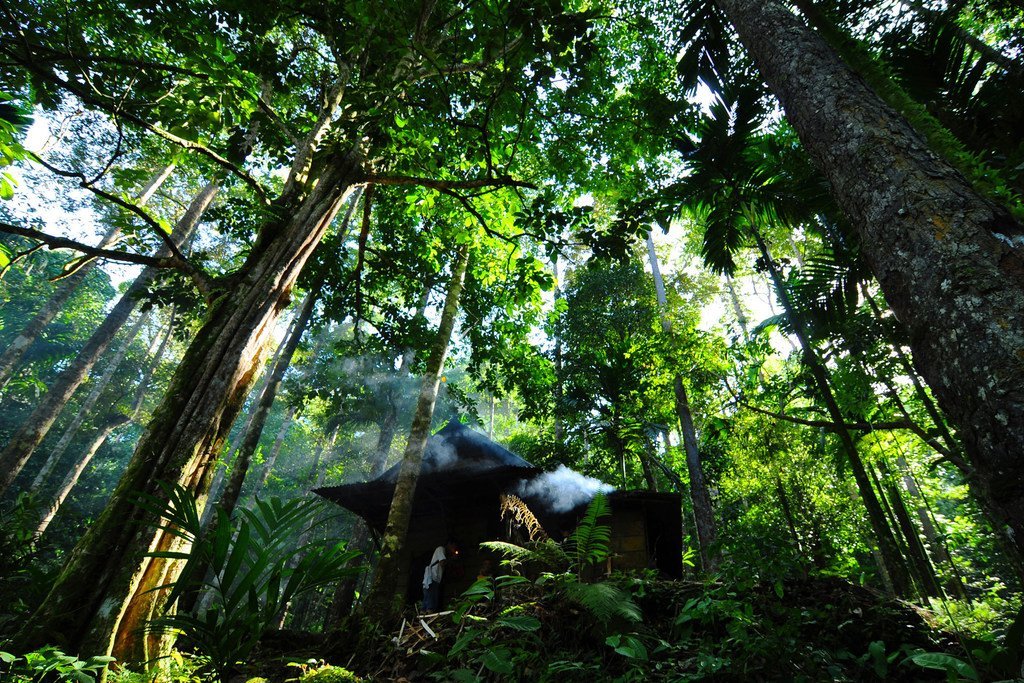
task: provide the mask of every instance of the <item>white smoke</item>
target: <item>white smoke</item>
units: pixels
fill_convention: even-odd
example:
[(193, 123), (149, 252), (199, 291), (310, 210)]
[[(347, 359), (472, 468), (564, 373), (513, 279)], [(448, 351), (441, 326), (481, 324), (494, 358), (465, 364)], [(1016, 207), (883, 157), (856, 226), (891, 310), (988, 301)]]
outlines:
[(550, 511), (556, 513), (564, 513), (590, 501), (596, 493), (614, 491), (613, 487), (595, 478), (583, 475), (563, 465), (553, 471), (543, 473), (528, 481), (522, 482), (517, 486), (517, 493), (520, 497), (538, 500)]
[(424, 472), (432, 472), (448, 469), (456, 465), (459, 459), (455, 447), (450, 443), (445, 435), (438, 433), (430, 437), (429, 446), (429, 457), (424, 464)]

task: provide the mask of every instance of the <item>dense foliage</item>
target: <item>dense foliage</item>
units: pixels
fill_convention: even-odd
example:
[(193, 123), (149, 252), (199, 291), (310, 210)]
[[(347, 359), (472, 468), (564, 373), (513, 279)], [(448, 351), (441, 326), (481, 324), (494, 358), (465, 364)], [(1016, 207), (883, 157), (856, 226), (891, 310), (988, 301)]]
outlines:
[[(0, 675), (18, 680), (229, 680), (240, 673), (315, 681), (424, 675), (440, 680), (942, 679), (983, 680), (1021, 676), (1024, 487), (1019, 480), (1021, 317), (1008, 314), (1024, 290), (1023, 10), (1004, 1), (656, 0), (432, 2), (20, 1), (0, 7), (0, 442)], [(566, 542), (488, 543), (506, 562), (459, 599), (432, 646), (394, 651), (400, 620), (376, 598), (394, 589), (424, 437), (458, 418), (547, 471), (575, 470), (607, 488), (678, 493), (683, 512), (685, 581), (666, 581), (649, 572), (603, 575), (611, 552), (601, 494)], [(313, 502), (311, 489), (373, 478), (400, 461), (406, 468), (382, 539), (349, 512), (334, 514)], [(848, 120), (846, 140), (868, 131), (887, 143), (857, 148), (854, 165), (815, 114), (843, 111), (855, 83), (868, 118)], [(814, 106), (787, 67), (827, 57), (846, 69)], [(761, 11), (791, 20), (790, 41), (768, 50), (745, 27)], [(872, 158), (881, 146), (898, 164)]]

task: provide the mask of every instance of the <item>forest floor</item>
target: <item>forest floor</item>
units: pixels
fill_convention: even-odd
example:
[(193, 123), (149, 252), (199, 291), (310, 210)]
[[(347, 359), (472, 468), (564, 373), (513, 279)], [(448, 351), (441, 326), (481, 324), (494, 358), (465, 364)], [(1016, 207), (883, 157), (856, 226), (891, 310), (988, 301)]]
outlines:
[[(634, 579), (624, 586), (642, 612), (642, 621), (602, 620), (565, 595), (529, 585), (471, 608), (460, 621), (458, 612), (429, 622), (437, 636), (417, 643), (405, 636), (399, 649), (394, 640), (398, 631), (368, 635), (356, 625), (325, 636), (282, 631), (265, 639), (249, 673), (273, 682), (296, 678), (296, 669), (284, 662), (317, 660), (349, 669), (367, 681), (479, 680), (613, 681), (915, 680), (948, 680), (943, 665), (968, 679), (978, 676), (957, 638), (937, 628), (931, 613), (836, 578), (812, 578), (746, 585)], [(926, 669), (912, 657), (933, 666)], [(405, 619), (418, 620), (411, 611)]]

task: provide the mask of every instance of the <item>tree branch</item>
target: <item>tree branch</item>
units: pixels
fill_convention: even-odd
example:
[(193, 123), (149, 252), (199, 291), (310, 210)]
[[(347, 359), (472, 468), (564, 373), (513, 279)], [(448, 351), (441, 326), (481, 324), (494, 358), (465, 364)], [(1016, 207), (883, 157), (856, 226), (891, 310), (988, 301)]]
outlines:
[(116, 118), (122, 118), (182, 148), (197, 152), (209, 158), (215, 163), (240, 178), (255, 191), (264, 202), (270, 202), (266, 192), (256, 179), (227, 159), (200, 143), (185, 139), (168, 132), (138, 116), (122, 109), (118, 106), (113, 106), (103, 101), (103, 95), (97, 92), (93, 93), (70, 80), (61, 78), (47, 69), (41, 68), (30, 55), (22, 55), (8, 49), (7, 54), (19, 64), (37, 75), (75, 95), (84, 102), (95, 106)]
[(446, 190), (469, 189), (488, 187), (516, 187), (536, 189), (536, 185), (515, 179), (510, 176), (502, 176), (460, 181), (455, 180), (449, 181), (422, 177), (408, 176), (368, 176), (361, 181), (366, 184), (389, 185), (416, 185), (442, 191)]
[(738, 404), (755, 412), (781, 420), (802, 425), (821, 428), (831, 431), (836, 432), (843, 428), (848, 430), (869, 431), (901, 430), (905, 429), (913, 431), (915, 426), (911, 421), (905, 420), (888, 421), (871, 423), (867, 422), (858, 422), (839, 424), (831, 421), (819, 420), (809, 420), (767, 410), (738, 399)]
[(17, 235), (38, 241), (47, 246), (50, 250), (61, 249), (70, 249), (97, 258), (158, 268), (180, 269), (180, 265), (174, 257), (155, 257), (96, 247), (60, 236), (52, 235), (33, 229), (12, 225), (5, 222), (0, 222), (0, 232)]

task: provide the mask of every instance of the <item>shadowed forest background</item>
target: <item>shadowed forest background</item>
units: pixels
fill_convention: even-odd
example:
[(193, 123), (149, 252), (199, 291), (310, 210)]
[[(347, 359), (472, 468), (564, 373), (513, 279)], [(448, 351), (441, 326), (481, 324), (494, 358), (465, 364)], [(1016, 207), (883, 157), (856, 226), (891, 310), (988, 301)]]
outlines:
[[(0, 677), (3, 681), (692, 680), (1009, 680), (1022, 676), (1024, 530), (1024, 11), (1008, 0), (785, 0), (378, 2), (105, 1), (73, 3), (0, 1)], [(421, 630), (404, 588), (418, 567), (407, 542), (427, 438), (455, 419), (551, 474), (582, 511), (562, 537), (507, 507), (525, 536), (488, 545), (495, 567)], [(648, 570), (611, 573), (613, 490), (677, 493), (681, 501), (683, 579)], [(378, 530), (311, 491), (374, 479), (396, 465), (386, 524)]]

